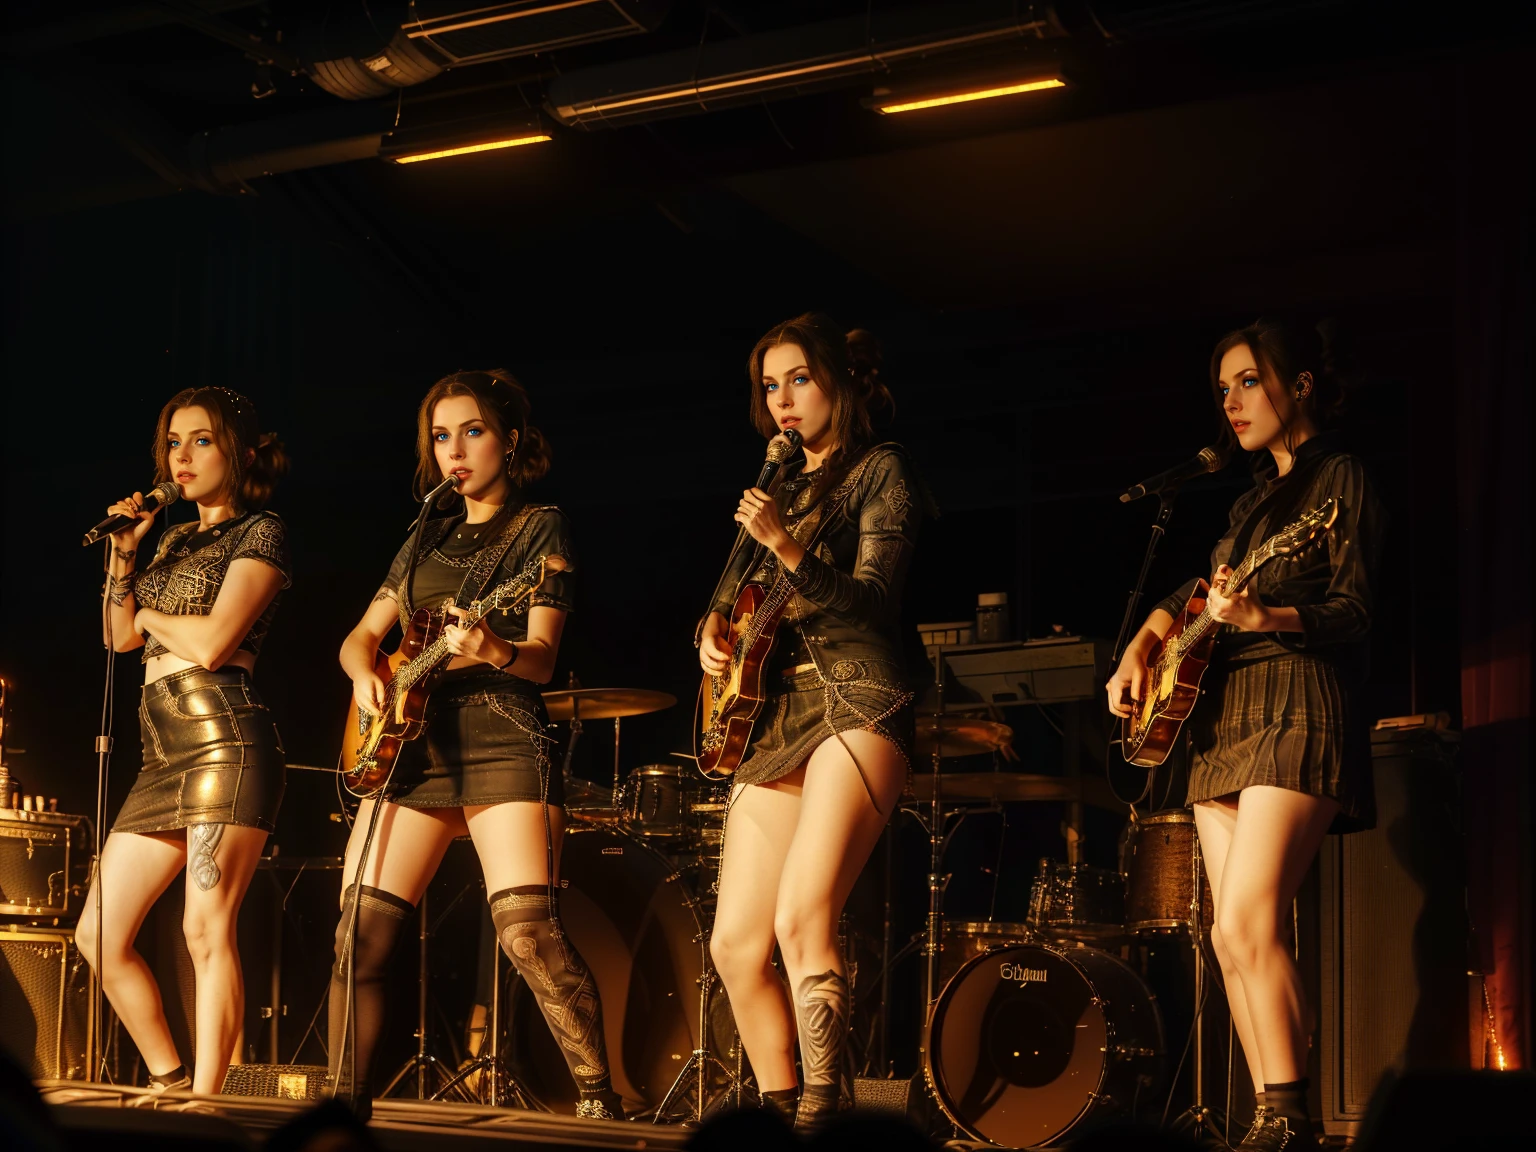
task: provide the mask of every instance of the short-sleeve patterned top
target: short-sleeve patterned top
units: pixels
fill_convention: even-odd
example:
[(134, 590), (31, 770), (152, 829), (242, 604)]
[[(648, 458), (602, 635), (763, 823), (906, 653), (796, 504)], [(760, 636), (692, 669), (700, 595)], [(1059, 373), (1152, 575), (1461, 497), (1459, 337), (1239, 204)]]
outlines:
[[(282, 590), (292, 585), (284, 522), (272, 512), (249, 512), (199, 532), (197, 522), (174, 525), (164, 531), (151, 564), (135, 576), (134, 593), (138, 606), (174, 615), (208, 615), (212, 610), (232, 561), (252, 558), (276, 568), (282, 577)], [(266, 607), (239, 644), (237, 649), (258, 654), (276, 613), (280, 592)], [(154, 635), (147, 635), (142, 658), (144, 662), (169, 651)]]
[[(520, 509), (510, 502), (488, 522), (466, 525), (461, 514), (432, 520), (424, 527), (413, 580), (407, 581), (410, 546), (409, 537), (400, 548), (376, 596), (395, 599), (403, 628), (417, 607), (440, 613), (445, 600), (456, 599), (464, 607), (478, 590), (463, 587), (477, 553), (495, 543)], [(550, 573), (531, 598), (507, 613), (493, 612), (485, 618), (491, 631), (506, 642), (526, 641), (529, 607), (550, 607), (568, 613), (574, 609), (574, 571), (577, 564), (570, 523), (556, 506), (535, 506), (493, 573), (486, 579), (484, 592), (517, 575), (534, 557), (560, 556), (568, 566), (560, 573)], [(515, 676), (511, 668), (505, 673), (482, 663), (444, 673), (443, 689), (433, 697), (452, 698), (483, 691), (537, 694), (543, 687)]]

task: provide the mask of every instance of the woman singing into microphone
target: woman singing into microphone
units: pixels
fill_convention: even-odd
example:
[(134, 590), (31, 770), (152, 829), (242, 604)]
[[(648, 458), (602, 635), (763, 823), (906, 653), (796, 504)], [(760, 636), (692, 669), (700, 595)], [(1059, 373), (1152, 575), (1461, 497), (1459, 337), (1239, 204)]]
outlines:
[[(492, 918), (503, 949), (527, 982), (564, 1056), (579, 1093), (577, 1116), (623, 1120), (621, 1101), (612, 1089), (597, 986), (585, 963), (561, 928), (555, 896), (564, 812), (561, 774), (551, 771), (547, 715), (539, 689), (553, 674), (566, 616), (573, 607), (571, 527), (557, 508), (528, 504), (523, 491), (550, 470), (550, 447), (529, 418), (529, 397), (509, 373), (459, 372), (435, 383), (418, 409), (416, 488), (423, 495), (452, 475), (458, 478), (455, 513), (428, 522), (412, 564), (410, 541), (399, 552), (374, 601), (342, 646), (340, 663), (352, 680), (358, 708), (377, 715), (386, 687), (374, 669), (379, 644), (395, 625), (408, 623), (417, 607), (445, 610), (456, 619), (477, 595), (516, 575), (535, 557), (559, 558), (564, 570), (551, 572), (531, 599), (508, 614), (492, 613), (468, 630), (450, 623), (443, 633), (454, 658), (431, 697), (426, 731), (401, 751), (360, 880), (362, 847), (376, 801), (363, 801), (346, 850), (344, 891), (329, 1004), (330, 1058), (335, 1090), (365, 1116), (371, 1108), (371, 1075), (386, 1008), (384, 979), (388, 958), (453, 838), (469, 835), (484, 871)], [(349, 1005), (348, 951), (356, 958)]]
[[(743, 493), (735, 518), (757, 544), (744, 550), (722, 580), (700, 634), (700, 664), (708, 674), (724, 672), (730, 659), (728, 614), (744, 579), (769, 584), (782, 577), (795, 590), (767, 670), (768, 696), (734, 783), (724, 842), (711, 950), (765, 1101), (808, 1130), (840, 1107), (851, 996), (836, 929), (845, 902), (908, 780), (913, 716), (898, 635), (901, 596), (926, 498), (904, 450), (894, 444), (874, 444), (873, 417), (891, 398), (879, 377), (877, 345), (866, 333), (845, 334), (825, 316), (809, 313), (774, 327), (755, 346), (748, 361), (753, 424), (766, 437), (794, 427), (802, 438), (805, 459), (788, 462), (774, 499), (756, 487)], [(796, 1112), (795, 1041), (798, 1032), (804, 1081)], [(772, 963), (776, 943), (787, 968), (789, 991)]]
[[(1255, 486), (1233, 504), (1229, 529), (1213, 550), (1209, 609), (1221, 627), (1199, 705), (1187, 725), (1193, 750), (1187, 799), (1192, 804), (1215, 909), (1211, 938), (1222, 972), (1231, 1015), (1258, 1092), (1255, 1120), (1240, 1148), (1295, 1151), (1318, 1146), (1307, 1108), (1307, 1055), (1313, 1020), (1283, 927), (1298, 888), (1326, 833), (1372, 827), (1375, 817), (1368, 732), (1358, 709), (1384, 518), (1361, 463), (1343, 452), (1327, 425), (1341, 401), (1316, 331), (1262, 320), (1222, 338), (1211, 357), (1211, 388), (1230, 437), (1254, 455)], [(1266, 564), (1242, 590), (1227, 596), (1224, 586), (1249, 550), (1331, 496), (1341, 501), (1337, 520), (1322, 542)], [(1107, 686), (1110, 710), (1125, 717), (1146, 688), (1148, 654), (1196, 589), (1194, 580), (1154, 608)]]
[[(123, 653), (142, 646), (145, 680), (139, 713), (144, 765), (109, 835), (75, 935), (82, 954), (95, 966), (99, 949), (101, 986), (147, 1064), (150, 1088), (219, 1093), (243, 1023), (244, 990), (236, 939), (236, 918), (267, 837), (273, 830), (285, 783), (284, 755), (275, 726), (252, 682), (252, 669), (290, 576), (282, 520), (262, 510), (287, 465), (280, 443), (260, 431), (251, 400), (223, 387), (184, 389), (160, 413), (153, 446), (158, 481), (172, 480), (197, 508), (197, 520), (165, 529), (150, 564), (137, 566), (139, 547), (153, 520), (139, 492), (108, 509), (134, 521), (111, 537), (105, 640)], [(153, 974), (133, 945), (148, 911), (185, 866), (187, 876), (184, 930), (196, 977), (195, 1071), (189, 1075), (175, 1049)]]

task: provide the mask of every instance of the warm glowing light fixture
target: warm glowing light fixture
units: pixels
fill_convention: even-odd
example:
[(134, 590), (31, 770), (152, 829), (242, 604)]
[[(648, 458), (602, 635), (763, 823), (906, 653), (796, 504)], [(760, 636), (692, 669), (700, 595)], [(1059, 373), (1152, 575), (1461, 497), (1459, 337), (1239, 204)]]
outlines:
[(550, 141), (552, 136), (542, 133), (524, 135), (500, 140), (466, 145), (389, 157), (396, 164), (406, 164), (487, 151), (503, 149)]
[(1049, 77), (1030, 81), (979, 89), (929, 98), (896, 102), (874, 104), (874, 109), (883, 114), (890, 114), (913, 111), (994, 98), (1066, 87), (1065, 82), (1060, 77)]

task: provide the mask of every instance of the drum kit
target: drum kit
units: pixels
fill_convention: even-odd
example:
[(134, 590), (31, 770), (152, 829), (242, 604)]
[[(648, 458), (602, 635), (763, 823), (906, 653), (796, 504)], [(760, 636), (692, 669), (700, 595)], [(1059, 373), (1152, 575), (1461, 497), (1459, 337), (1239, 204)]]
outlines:
[[(1024, 772), (917, 772), (903, 807), (936, 841), (930, 874), (930, 914), (918, 944), (929, 963), (921, 1066), (933, 1100), (954, 1127), (972, 1139), (1016, 1147), (1058, 1142), (1093, 1120), (1132, 1115), (1166, 1084), (1165, 1043), (1157, 999), (1135, 965), (1136, 945), (1175, 935), (1195, 940), (1211, 921), (1191, 815), (1184, 809), (1132, 818), (1120, 871), (1041, 859), (1025, 922), (959, 921), (943, 914), (943, 851), (960, 817), (1020, 801), (1111, 803), (1104, 781)], [(592, 969), (602, 995), (615, 1087), (658, 1121), (698, 1119), (710, 1108), (742, 1100), (750, 1075), (727, 1001), (710, 966), (707, 946), (729, 786), (710, 783), (679, 753), (679, 762), (620, 769), (620, 721), (673, 705), (673, 696), (643, 689), (570, 689), (545, 696), (551, 720), (569, 724), (564, 771), (569, 828), (561, 858), (562, 921)], [(533, 1104), (559, 1109), (574, 1094), (534, 1003), (518, 984), (503, 1029), (507, 1067)], [(1000, 721), (934, 712), (919, 716), (917, 748), (935, 763), (986, 752), (1011, 759), (1012, 730)], [(612, 784), (594, 785), (570, 775), (571, 751), (586, 721), (615, 722), (614, 776)], [(879, 987), (884, 1002), (895, 955), (886, 947)]]

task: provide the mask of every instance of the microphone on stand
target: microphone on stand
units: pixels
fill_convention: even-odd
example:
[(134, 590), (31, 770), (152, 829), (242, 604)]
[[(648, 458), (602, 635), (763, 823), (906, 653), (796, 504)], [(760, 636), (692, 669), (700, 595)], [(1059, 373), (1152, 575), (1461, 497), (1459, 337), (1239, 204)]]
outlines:
[(766, 457), (754, 486), (766, 492), (785, 461), (801, 446), (802, 436), (793, 426), (784, 430), (769, 441)]
[(1128, 503), (1150, 494), (1156, 494), (1197, 476), (1218, 471), (1225, 467), (1229, 460), (1230, 452), (1226, 445), (1218, 444), (1202, 449), (1198, 455), (1183, 463), (1159, 473), (1133, 486), (1119, 497), (1120, 502)]
[[(86, 533), (83, 539), (83, 546), (90, 546), (105, 537), (130, 525), (135, 522), (136, 517), (117, 514), (107, 518)], [(153, 512), (177, 500), (180, 496), (179, 488), (174, 481), (166, 481), (158, 485), (145, 495), (143, 502), (144, 510)]]

